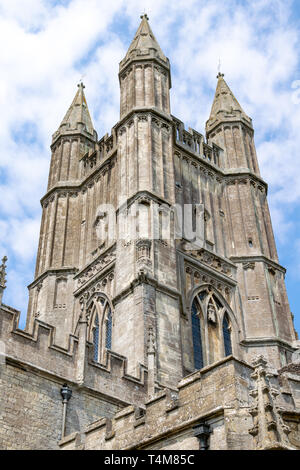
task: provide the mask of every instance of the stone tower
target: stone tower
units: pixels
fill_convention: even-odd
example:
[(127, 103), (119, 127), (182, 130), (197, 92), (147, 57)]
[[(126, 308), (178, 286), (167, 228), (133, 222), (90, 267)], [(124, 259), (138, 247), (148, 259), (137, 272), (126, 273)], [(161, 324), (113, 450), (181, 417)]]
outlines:
[(285, 270), (278, 261), (267, 200), (267, 185), (260, 176), (254, 141), (253, 125), (220, 73), (210, 116), (206, 124), (206, 137), (193, 129), (185, 130), (184, 124), (170, 113), (171, 68), (149, 25), (147, 15), (143, 15), (141, 23), (124, 59), (120, 63), (120, 119), (111, 131), (99, 140), (91, 119), (82, 82), (58, 130), (53, 136), (48, 188), (42, 200), (42, 217), (35, 278), (30, 286), (26, 330), (18, 329), (20, 313), (2, 302), (6, 281), (6, 256), (0, 268), (0, 397), (0, 448), (9, 449), (154, 449), (167, 450), (219, 449), (300, 449), (300, 351), (288, 303), (284, 280)]
[(254, 131), (251, 118), (247, 116), (225, 81), (224, 75), (219, 73), (217, 87), (209, 119), (206, 124), (206, 131), (208, 142), (217, 144), (224, 149), (223, 161), (220, 165), (225, 175), (224, 186), (224, 206), (228, 216), (224, 254), (237, 266), (237, 277), (241, 315), (241, 323), (244, 329), (242, 344), (247, 352), (263, 350), (278, 368), (290, 359), (289, 350), (286, 345), (296, 339), (284, 281), (285, 269), (278, 264), (278, 259), (267, 200), (267, 185), (260, 176), (254, 141)]
[(133, 41), (120, 65), (120, 121), (113, 127), (111, 136), (105, 135), (99, 142), (89, 113), (82, 82), (67, 113), (53, 139), (48, 189), (42, 200), (43, 213), (35, 279), (31, 286), (27, 330), (31, 329), (35, 318), (55, 326), (56, 342), (65, 348), (70, 334), (77, 335), (80, 317), (86, 317), (88, 341), (95, 344), (97, 360), (105, 362), (107, 348), (127, 357), (129, 374), (136, 375), (141, 365), (152, 368), (151, 373), (153, 390), (166, 386), (174, 386), (182, 377), (231, 353), (245, 360), (262, 351), (276, 367), (284, 366), (292, 354), (295, 335), (284, 283), (285, 269), (279, 266), (267, 201), (267, 185), (260, 177), (255, 148), (252, 121), (245, 113), (220, 73), (210, 116), (206, 125), (207, 143), (202, 135), (191, 129), (187, 132), (181, 122), (171, 115), (169, 90), (171, 86), (170, 64), (160, 47), (144, 15)]

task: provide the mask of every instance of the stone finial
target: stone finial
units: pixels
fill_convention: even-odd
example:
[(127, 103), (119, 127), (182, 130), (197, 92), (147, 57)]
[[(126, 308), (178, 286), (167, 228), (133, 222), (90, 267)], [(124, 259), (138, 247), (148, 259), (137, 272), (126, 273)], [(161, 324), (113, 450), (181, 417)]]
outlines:
[(6, 263), (8, 259), (5, 255), (2, 260), (2, 263), (0, 267), (0, 287), (2, 287), (4, 289), (6, 286)]
[(8, 259), (5, 255), (2, 260), (2, 263), (0, 267), (0, 303), (1, 305), (2, 301), (3, 292), (6, 287), (6, 263)]
[(254, 372), (250, 375), (255, 382), (255, 388), (250, 391), (250, 395), (253, 397), (254, 403), (249, 411), (253, 418), (253, 426), (249, 431), (255, 440), (256, 449), (272, 450), (279, 449), (292, 449), (287, 436), (290, 431), (289, 427), (284, 424), (280, 411), (281, 409), (278, 403), (279, 390), (271, 385), (269, 378), (273, 376), (268, 370), (268, 363), (264, 356), (260, 355), (253, 359), (252, 364), (254, 368)]
[(55, 141), (58, 135), (65, 135), (69, 132), (76, 131), (84, 131), (93, 136), (94, 136), (95, 132), (92, 120), (89, 111), (84, 91), (85, 87), (81, 79), (77, 86), (78, 88), (77, 92), (66, 114), (59, 127), (58, 131), (54, 134), (53, 138)]
[(123, 68), (128, 66), (128, 60), (135, 58), (139, 60), (145, 60), (145, 56), (149, 55), (149, 56), (153, 58), (152, 51), (155, 51), (156, 58), (158, 58), (164, 62), (167, 66), (169, 68), (168, 60), (159, 45), (148, 22), (149, 18), (146, 13), (140, 16), (142, 20), (138, 29), (123, 61), (121, 61), (120, 66), (120, 73)]
[(211, 109), (210, 115), (208, 120), (206, 126), (207, 131), (212, 129), (215, 125), (217, 120), (220, 122), (225, 122), (231, 119), (233, 113), (238, 119), (238, 120), (242, 119), (247, 121), (252, 128), (252, 123), (251, 118), (247, 116), (240, 104), (234, 95), (226, 82), (224, 78), (224, 74), (219, 71), (217, 77), (218, 80), (215, 94)]

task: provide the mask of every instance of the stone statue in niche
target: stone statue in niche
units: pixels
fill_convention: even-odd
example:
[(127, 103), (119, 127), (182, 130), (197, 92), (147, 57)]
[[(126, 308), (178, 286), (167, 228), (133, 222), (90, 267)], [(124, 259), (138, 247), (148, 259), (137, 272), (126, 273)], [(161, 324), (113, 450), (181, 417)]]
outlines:
[(217, 313), (214, 305), (210, 302), (208, 305), (207, 312), (208, 321), (214, 324), (216, 324), (217, 320)]

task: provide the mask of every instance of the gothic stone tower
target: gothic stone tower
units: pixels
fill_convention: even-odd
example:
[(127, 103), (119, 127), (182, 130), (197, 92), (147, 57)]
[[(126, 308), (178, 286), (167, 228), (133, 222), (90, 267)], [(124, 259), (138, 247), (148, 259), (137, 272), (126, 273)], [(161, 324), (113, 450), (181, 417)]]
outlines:
[(247, 361), (262, 352), (274, 367), (283, 367), (290, 358), (296, 338), (288, 303), (284, 281), (285, 269), (279, 265), (267, 201), (267, 186), (260, 176), (255, 149), (252, 121), (245, 113), (220, 73), (210, 117), (206, 125), (207, 140), (195, 130), (186, 131), (181, 121), (171, 115), (169, 90), (171, 86), (170, 64), (161, 49), (144, 15), (135, 37), (120, 65), (120, 119), (111, 132), (99, 141), (88, 110), (83, 83), (53, 139), (48, 189), (42, 200), (43, 213), (34, 283), (29, 286), (30, 296), (28, 312), (27, 331), (31, 331), (35, 318), (55, 326), (55, 342), (62, 347), (67, 347), (70, 335), (78, 335), (81, 327), (86, 329), (84, 338), (94, 346), (94, 362), (105, 363), (109, 349), (127, 358), (128, 372), (136, 377), (141, 365), (148, 368), (149, 387), (154, 391), (167, 386), (174, 387), (182, 377), (232, 354), (239, 359)]

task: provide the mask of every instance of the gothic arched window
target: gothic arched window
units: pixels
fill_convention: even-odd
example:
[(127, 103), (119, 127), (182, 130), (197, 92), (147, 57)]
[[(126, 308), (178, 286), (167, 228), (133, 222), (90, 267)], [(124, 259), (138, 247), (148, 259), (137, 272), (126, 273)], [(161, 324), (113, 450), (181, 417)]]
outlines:
[(234, 334), (232, 330), (231, 316), (230, 307), (226, 305), (226, 301), (222, 299), (222, 295), (211, 286), (207, 286), (198, 292), (193, 300), (191, 311), (191, 358), (189, 362), (191, 368), (193, 363), (196, 370), (200, 369), (207, 365), (214, 363), (225, 357), (229, 356), (233, 354), (233, 342)]
[(231, 334), (231, 329), (229, 321), (227, 315), (225, 315), (223, 321), (223, 332), (224, 344), (225, 356), (230, 356), (232, 353)]
[(204, 365), (203, 358), (202, 340), (201, 335), (201, 319), (199, 309), (196, 302), (194, 300), (192, 307), (192, 332), (193, 342), (194, 362), (194, 366), (196, 370), (202, 369)]
[(107, 350), (111, 350), (112, 346), (113, 322), (113, 317), (111, 308), (109, 302), (105, 296), (99, 295), (98, 297), (94, 298), (90, 308), (90, 315), (89, 340), (93, 343), (94, 347), (94, 353), (93, 357), (95, 362), (105, 362), (106, 358)]

